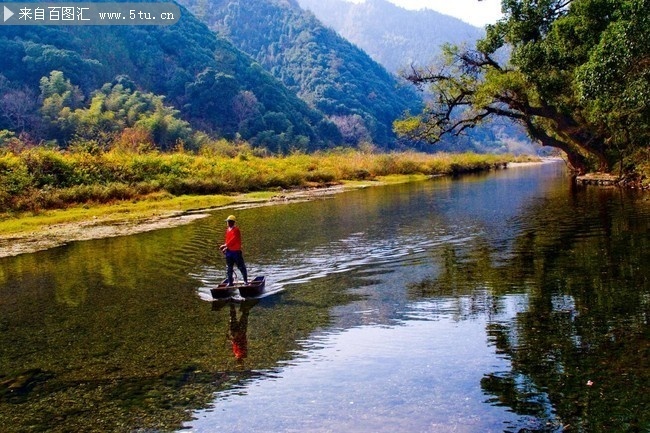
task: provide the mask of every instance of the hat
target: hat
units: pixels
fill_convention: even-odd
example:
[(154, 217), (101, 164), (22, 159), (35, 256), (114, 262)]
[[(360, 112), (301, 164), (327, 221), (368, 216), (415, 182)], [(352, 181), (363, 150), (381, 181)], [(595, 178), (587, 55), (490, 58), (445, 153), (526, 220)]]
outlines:
[(234, 215), (229, 215), (225, 221), (236, 221), (236, 219)]

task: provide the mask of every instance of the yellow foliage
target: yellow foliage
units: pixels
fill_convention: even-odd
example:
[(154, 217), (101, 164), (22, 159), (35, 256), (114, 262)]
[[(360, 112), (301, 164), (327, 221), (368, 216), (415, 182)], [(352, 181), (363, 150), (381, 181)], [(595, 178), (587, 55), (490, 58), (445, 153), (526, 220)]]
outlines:
[(393, 129), (396, 134), (402, 136), (407, 136), (417, 132), (421, 128), (422, 124), (422, 120), (421, 116), (414, 116), (394, 121), (393, 125)]
[(312, 154), (298, 152), (284, 156), (259, 156), (247, 145), (211, 141), (197, 153), (182, 151), (165, 153), (148, 148), (148, 135), (137, 129), (125, 130), (109, 151), (88, 151), (89, 146), (80, 146), (68, 151), (39, 148), (0, 155), (0, 202), (5, 213), (37, 212), (82, 204), (93, 205), (142, 200), (153, 195), (168, 194), (172, 196), (225, 194), (327, 185), (349, 181), (368, 180), (391, 175), (432, 175), (487, 169), (513, 159), (507, 156), (460, 154), (429, 154), (410, 152), (384, 154), (372, 152), (368, 145), (363, 150), (339, 149)]

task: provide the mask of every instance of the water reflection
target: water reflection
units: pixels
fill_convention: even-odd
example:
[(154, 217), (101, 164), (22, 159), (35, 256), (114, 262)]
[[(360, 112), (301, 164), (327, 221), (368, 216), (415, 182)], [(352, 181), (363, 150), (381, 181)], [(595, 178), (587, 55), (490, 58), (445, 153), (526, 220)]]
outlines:
[(208, 289), (224, 279), (223, 261), (216, 248), (222, 238), (223, 214), (184, 227), (125, 238), (76, 243), (48, 252), (0, 260), (0, 423), (11, 431), (168, 431), (185, 427), (192, 431), (317, 431), (386, 432), (648, 431), (648, 354), (650, 201), (613, 190), (569, 189), (559, 166), (542, 166), (473, 177), (354, 191), (321, 201), (236, 211), (246, 232), (246, 254), (251, 273), (268, 275), (267, 294), (254, 305), (213, 304)]
[(249, 316), (251, 309), (259, 302), (258, 298), (237, 303), (231, 300), (217, 300), (212, 302), (212, 311), (219, 311), (227, 306), (229, 313), (228, 332), (227, 333), (235, 359), (241, 364), (248, 355), (248, 336), (247, 338)]
[[(648, 202), (635, 194), (622, 194), (617, 190), (590, 190), (574, 191), (570, 196), (572, 207), (565, 207), (563, 198), (550, 196), (528, 208), (517, 217), (520, 233), (506, 249), (489, 239), (479, 238), (462, 246), (447, 245), (438, 256), (441, 272), (410, 286), (409, 295), (414, 298), (452, 299), (456, 317), (466, 321), (481, 315), (489, 318), (486, 328), (489, 341), (497, 353), (510, 361), (510, 369), (488, 371), (481, 381), (481, 388), (490, 396), (487, 402), (506, 407), (523, 416), (533, 416), (536, 422), (525, 431), (551, 432), (560, 431), (600, 432), (621, 431), (648, 431), (650, 424), (649, 398), (650, 380), (649, 349), (650, 275), (645, 264), (650, 263), (649, 210)], [(521, 293), (520, 302), (526, 306), (514, 314), (503, 316), (504, 309), (516, 293)], [(507, 431), (519, 431), (520, 421), (511, 425)]]

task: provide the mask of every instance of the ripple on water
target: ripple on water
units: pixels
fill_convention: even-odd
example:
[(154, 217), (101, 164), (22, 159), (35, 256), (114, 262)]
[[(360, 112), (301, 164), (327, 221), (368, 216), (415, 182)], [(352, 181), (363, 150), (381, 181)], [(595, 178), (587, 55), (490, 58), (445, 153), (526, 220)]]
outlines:
[[(343, 239), (316, 247), (309, 251), (298, 251), (292, 248), (286, 249), (280, 256), (292, 258), (290, 262), (267, 264), (252, 262), (246, 262), (249, 275), (267, 275), (266, 291), (261, 297), (266, 297), (285, 290), (288, 285), (306, 283), (335, 274), (378, 267), (383, 265), (400, 266), (410, 263), (414, 264), (430, 260), (429, 252), (443, 245), (462, 245), (473, 237), (466, 234), (460, 235), (443, 235), (432, 238), (421, 236), (408, 237), (408, 240), (402, 238), (384, 239), (369, 239), (364, 232), (357, 232)], [(212, 301), (210, 290), (225, 279), (225, 265), (221, 269), (209, 264), (197, 270), (190, 275), (201, 283), (196, 292), (202, 300)], [(236, 277), (239, 270), (235, 270)]]

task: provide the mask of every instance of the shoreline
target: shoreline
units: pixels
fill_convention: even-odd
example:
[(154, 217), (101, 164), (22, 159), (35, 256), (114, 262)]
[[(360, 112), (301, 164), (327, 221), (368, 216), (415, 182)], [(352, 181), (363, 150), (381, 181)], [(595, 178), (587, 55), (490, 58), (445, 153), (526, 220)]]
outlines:
[[(242, 194), (234, 197), (225, 204), (210, 207), (181, 210), (172, 210), (154, 211), (153, 214), (132, 218), (129, 214), (120, 212), (110, 213), (105, 217), (88, 217), (77, 221), (49, 224), (31, 230), (21, 231), (0, 235), (0, 258), (10, 257), (42, 251), (62, 246), (74, 242), (131, 235), (188, 224), (196, 220), (210, 216), (210, 213), (223, 209), (236, 208), (240, 209), (306, 201), (324, 198), (343, 192), (357, 189), (436, 178), (442, 176), (418, 175), (396, 175), (369, 181), (349, 182), (332, 186), (315, 187), (281, 191), (266, 198), (257, 198), (253, 195)], [(530, 165), (536, 165), (551, 162), (542, 160), (537, 162), (508, 163), (504, 169)]]
[(236, 208), (240, 209), (306, 201), (327, 197), (341, 192), (373, 186), (387, 185), (391, 182), (370, 181), (355, 186), (347, 185), (326, 186), (318, 188), (305, 188), (294, 190), (283, 191), (266, 199), (248, 198), (244, 195), (238, 196), (230, 203), (209, 208), (182, 210), (170, 210), (158, 212), (150, 216), (135, 218), (120, 217), (116, 214), (111, 214), (104, 218), (97, 218), (47, 225), (39, 229), (22, 232), (0, 235), (0, 258), (10, 257), (42, 251), (62, 246), (74, 242), (131, 235), (188, 224), (196, 220), (210, 216), (210, 213), (223, 209)]

